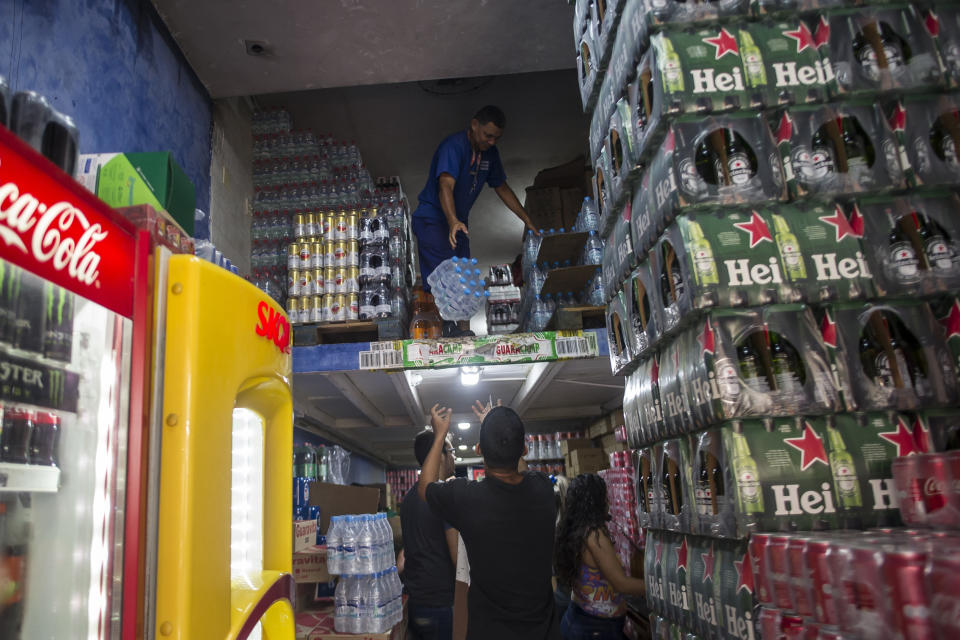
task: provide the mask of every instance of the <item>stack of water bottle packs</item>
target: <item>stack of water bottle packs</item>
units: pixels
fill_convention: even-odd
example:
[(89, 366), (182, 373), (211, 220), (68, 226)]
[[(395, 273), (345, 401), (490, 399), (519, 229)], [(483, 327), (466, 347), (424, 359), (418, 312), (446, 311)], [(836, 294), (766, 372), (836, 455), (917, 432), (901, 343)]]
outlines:
[(468, 320), (484, 306), (489, 296), (481, 270), (476, 266), (478, 262), (476, 258), (464, 258), (452, 257), (442, 262), (427, 278), (439, 312), (442, 318), (449, 321)]
[(256, 194), (254, 199), (251, 266), (254, 284), (284, 303), (293, 324), (340, 322), (394, 317), (404, 325), (412, 277), (412, 246), (407, 204), (398, 183), (378, 179), (376, 185), (363, 165), (356, 145), (335, 141), (331, 136), (291, 130), (291, 118), (283, 109), (255, 113), (254, 176)]
[[(525, 285), (522, 293), (521, 326), (527, 331), (544, 331), (558, 308), (578, 306), (602, 306), (605, 302), (602, 290), (602, 274), (601, 269), (604, 252), (604, 242), (599, 233), (599, 217), (595, 203), (592, 198), (586, 197), (573, 227), (569, 233), (586, 233), (587, 237), (580, 255), (561, 261), (550, 262), (543, 260), (540, 252), (543, 238), (568, 233), (566, 229), (541, 229), (539, 237), (529, 230), (524, 241), (522, 257), (522, 266)], [(583, 291), (565, 291), (542, 294), (542, 290), (550, 271), (578, 265), (597, 266), (596, 273)]]
[(327, 552), (327, 567), (330, 574), (339, 576), (334, 596), (334, 626), (337, 633), (385, 633), (403, 619), (402, 585), (396, 569), (392, 530), (384, 513), (335, 516), (331, 518), (326, 536)]

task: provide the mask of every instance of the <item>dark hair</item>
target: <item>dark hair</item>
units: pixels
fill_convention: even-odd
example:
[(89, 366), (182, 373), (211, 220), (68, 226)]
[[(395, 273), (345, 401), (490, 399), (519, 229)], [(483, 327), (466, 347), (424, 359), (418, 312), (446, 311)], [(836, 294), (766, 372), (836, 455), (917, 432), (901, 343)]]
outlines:
[(425, 429), (415, 436), (414, 449), (415, 455), (419, 465), (422, 466), (434, 442), (434, 432), (430, 429)]
[(479, 436), (479, 443), (482, 456), (487, 467), (498, 469), (516, 469), (519, 460), (523, 453), (525, 441), (525, 432), (523, 424), (519, 416), (513, 409), (506, 407), (494, 407), (487, 415), (481, 424)]
[(607, 528), (608, 509), (606, 483), (600, 476), (593, 474), (581, 474), (572, 480), (566, 494), (565, 510), (557, 530), (554, 562), (556, 575), (558, 582), (568, 588), (573, 588), (577, 580), (587, 536), (594, 532), (599, 532), (610, 537)]
[(498, 107), (494, 105), (485, 105), (472, 118), (477, 120), (480, 125), (484, 125), (488, 123), (493, 123), (497, 128), (504, 129), (506, 124), (506, 118), (504, 112)]

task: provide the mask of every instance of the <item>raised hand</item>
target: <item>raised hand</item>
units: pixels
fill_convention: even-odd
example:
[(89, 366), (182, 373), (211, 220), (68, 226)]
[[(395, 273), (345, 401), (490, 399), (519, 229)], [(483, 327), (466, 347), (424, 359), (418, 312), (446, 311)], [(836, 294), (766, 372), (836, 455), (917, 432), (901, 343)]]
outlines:
[(430, 411), (431, 417), (431, 425), (434, 431), (435, 437), (445, 438), (449, 430), (452, 409), (440, 406), (439, 404), (434, 404)]
[[(471, 407), (474, 413), (480, 422), (482, 422), (486, 416), (494, 406), (489, 402), (485, 405), (479, 400), (476, 400), (473, 406)], [(502, 400), (498, 399), (496, 404), (497, 408), (502, 406)]]

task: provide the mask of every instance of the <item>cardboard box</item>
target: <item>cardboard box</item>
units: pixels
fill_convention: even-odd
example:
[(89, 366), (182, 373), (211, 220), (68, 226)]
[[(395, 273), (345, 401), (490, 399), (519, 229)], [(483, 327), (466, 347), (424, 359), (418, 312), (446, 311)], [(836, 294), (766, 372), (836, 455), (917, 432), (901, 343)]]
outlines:
[(596, 438), (600, 438), (605, 435), (613, 432), (613, 428), (610, 423), (609, 416), (605, 416), (594, 423), (588, 428), (588, 437), (592, 439)]
[(563, 226), (562, 205), (560, 189), (555, 187), (541, 188), (528, 187), (526, 191), (526, 198), (524, 207), (535, 227), (546, 230), (553, 229), (558, 230)]
[(616, 452), (626, 451), (628, 447), (626, 443), (618, 441), (614, 441), (613, 443), (608, 446), (604, 446), (603, 451), (609, 458), (609, 454)]
[(402, 539), (402, 534), (401, 517), (399, 515), (388, 518), (388, 522), (391, 527), (394, 541), (398, 541)]
[(385, 483), (376, 483), (374, 484), (364, 484), (365, 487), (376, 489), (379, 491), (379, 501), (376, 508), (377, 511), (387, 511), (387, 503), (388, 485)]
[(593, 448), (593, 444), (591, 440), (583, 438), (579, 438), (577, 439), (561, 440), (560, 443), (561, 455), (566, 458), (571, 452), (578, 449)]
[(85, 154), (80, 156), (78, 181), (112, 207), (120, 207), (147, 204), (170, 213), (172, 217), (189, 236), (193, 235), (196, 199), (194, 186), (169, 152), (151, 152), (147, 153), (121, 153)]
[(161, 209), (156, 209), (152, 206), (144, 204), (130, 207), (121, 207), (116, 209), (119, 213), (132, 222), (139, 228), (148, 231), (155, 242), (165, 246), (175, 253), (194, 254), (194, 242), (169, 214)]
[(576, 475), (594, 473), (609, 467), (609, 462), (607, 454), (601, 449), (576, 449), (568, 456), (567, 467), (569, 477), (575, 477)]
[(296, 583), (311, 583), (326, 582), (330, 580), (330, 575), (327, 568), (327, 551), (326, 546), (314, 546), (300, 552), (294, 553), (292, 563), (292, 575)]
[(601, 447), (605, 450), (612, 449), (618, 442), (615, 433), (611, 433), (605, 435), (600, 438), (601, 443)]
[(314, 482), (311, 486), (309, 500), (309, 505), (321, 507), (321, 531), (326, 532), (329, 525), (329, 521), (332, 516), (351, 514), (375, 513), (380, 500), (380, 490), (375, 488), (341, 485), (326, 483)]
[(293, 552), (296, 553), (302, 552), (315, 545), (317, 541), (317, 524), (316, 520), (295, 521), (293, 523)]
[[(294, 607), (295, 613), (308, 612), (312, 612), (325, 603), (318, 603), (315, 598), (317, 585), (308, 583), (299, 583), (295, 585), (295, 598)], [(310, 629), (314, 628), (311, 625)]]

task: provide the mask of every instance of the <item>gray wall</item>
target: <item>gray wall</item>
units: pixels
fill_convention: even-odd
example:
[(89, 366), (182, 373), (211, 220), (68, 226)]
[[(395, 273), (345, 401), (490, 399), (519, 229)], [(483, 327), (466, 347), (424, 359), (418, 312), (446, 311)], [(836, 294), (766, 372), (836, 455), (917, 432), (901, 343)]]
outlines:
[(239, 97), (213, 101), (213, 126), (210, 177), (211, 184), (210, 239), (219, 250), (237, 266), (242, 275), (250, 274), (250, 252), (251, 248), (250, 225), (252, 219), (250, 203), (253, 194), (252, 177), (252, 164), (253, 154), (251, 128), (252, 111), (247, 101)]
[[(581, 108), (575, 70), (499, 76), (477, 89), (460, 95), (438, 95), (426, 91), (417, 83), (355, 87), (258, 96), (254, 99), (262, 106), (285, 106), (292, 112), (294, 127), (332, 133), (337, 139), (355, 139), (373, 176), (398, 175), (413, 207), (425, 181), (436, 145), (447, 135), (465, 127), (475, 110), (487, 103), (498, 104), (507, 114), (507, 128), (499, 146), (509, 183), (523, 203), (525, 190), (540, 170), (563, 163), (586, 151), (589, 123)], [(521, 250), (519, 238), (522, 224), (499, 200), (492, 190), (484, 189), (470, 215), (472, 254), (484, 264), (511, 262)]]

